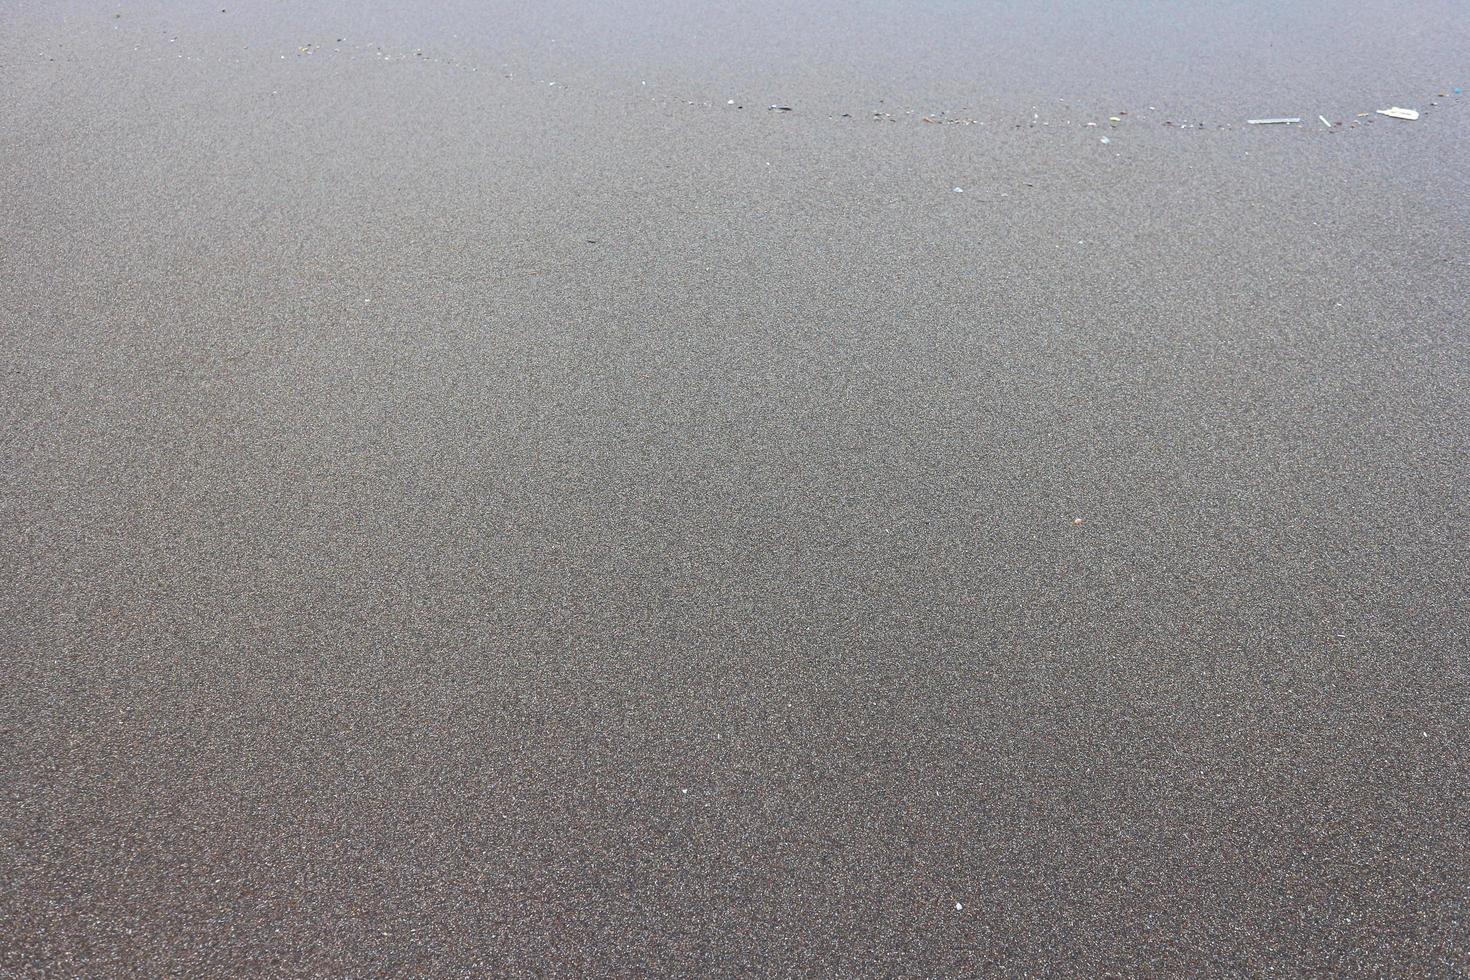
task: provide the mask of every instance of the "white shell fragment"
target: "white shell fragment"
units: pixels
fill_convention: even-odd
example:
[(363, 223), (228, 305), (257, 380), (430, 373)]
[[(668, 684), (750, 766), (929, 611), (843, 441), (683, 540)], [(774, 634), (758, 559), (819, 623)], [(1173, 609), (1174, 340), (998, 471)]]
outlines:
[(1420, 115), (1419, 111), (1395, 106), (1387, 109), (1383, 109), (1377, 110), (1377, 114), (1399, 119), (1408, 120), (1417, 120)]

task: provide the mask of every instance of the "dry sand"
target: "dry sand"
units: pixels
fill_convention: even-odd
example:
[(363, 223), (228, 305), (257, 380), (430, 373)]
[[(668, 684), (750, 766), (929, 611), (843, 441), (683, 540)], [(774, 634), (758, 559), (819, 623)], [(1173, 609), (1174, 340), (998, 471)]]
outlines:
[[(1470, 180), (1470, 32), (1462, 3), (1223, 3), (1206, 12), (1105, 4), (632, 5), (263, 4), (11, 3), (0, 16), (0, 447), (0, 787), (0, 973), (13, 976), (943, 975), (1450, 975), (1467, 971), (1467, 522), (1470, 518)], [(1423, 111), (1417, 123), (1355, 115), (1397, 103)], [(1246, 117), (1301, 115), (1303, 127), (1245, 127)]]

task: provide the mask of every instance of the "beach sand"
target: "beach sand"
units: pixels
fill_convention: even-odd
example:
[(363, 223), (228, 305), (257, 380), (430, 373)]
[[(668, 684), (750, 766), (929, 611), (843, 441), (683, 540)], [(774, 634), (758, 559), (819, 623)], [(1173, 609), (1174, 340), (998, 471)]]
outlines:
[[(1470, 18), (1454, 3), (1170, 6), (963, 4), (498, 6), (24, 3), (0, 13), (0, 344), (5, 352), (0, 418), (1, 973), (22, 976), (510, 976), (1449, 975), (1469, 970), (1466, 849), (1470, 245)], [(1394, 104), (1422, 111), (1413, 123), (1370, 114)]]

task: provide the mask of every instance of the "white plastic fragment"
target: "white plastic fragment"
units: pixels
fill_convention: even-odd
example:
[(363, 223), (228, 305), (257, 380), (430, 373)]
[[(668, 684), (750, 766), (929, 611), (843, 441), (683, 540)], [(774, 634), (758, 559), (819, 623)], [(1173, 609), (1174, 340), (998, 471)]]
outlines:
[(1406, 120), (1417, 120), (1421, 114), (1415, 110), (1394, 106), (1387, 109), (1381, 109), (1376, 111), (1378, 114), (1394, 118)]
[(1247, 123), (1251, 125), (1295, 124), (1299, 124), (1301, 121), (1300, 117), (1280, 117), (1276, 118), (1248, 119)]
[(1325, 116), (1319, 114), (1318, 118), (1322, 123), (1325, 127), (1331, 128), (1331, 124)]

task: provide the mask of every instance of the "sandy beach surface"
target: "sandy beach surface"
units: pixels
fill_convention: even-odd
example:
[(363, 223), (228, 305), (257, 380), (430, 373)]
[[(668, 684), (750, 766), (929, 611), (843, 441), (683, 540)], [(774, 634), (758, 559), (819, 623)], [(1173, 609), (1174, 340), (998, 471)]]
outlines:
[(0, 968), (5, 976), (1449, 976), (1470, 973), (1470, 610), (1470, 16), (1462, 3), (815, 3), (89, 3), (11, 0), (0, 13)]

